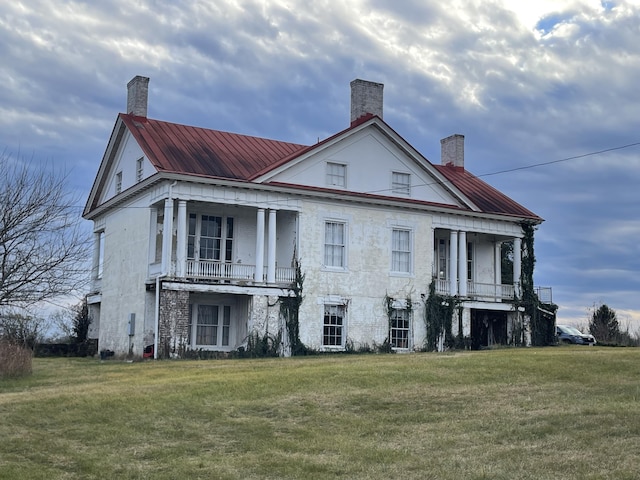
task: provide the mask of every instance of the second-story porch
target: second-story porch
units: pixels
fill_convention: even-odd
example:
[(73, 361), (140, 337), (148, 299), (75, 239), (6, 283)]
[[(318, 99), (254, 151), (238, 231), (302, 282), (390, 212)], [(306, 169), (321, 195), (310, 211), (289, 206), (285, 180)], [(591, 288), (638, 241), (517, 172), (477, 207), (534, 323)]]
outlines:
[[(435, 229), (434, 234), (434, 268), (433, 275), (436, 293), (471, 300), (496, 303), (512, 301), (521, 295), (520, 277), (521, 273), (521, 238), (515, 236), (511, 237), (485, 233), (459, 230)], [(543, 303), (552, 303), (552, 292), (550, 287), (535, 287), (535, 292)], [(511, 243), (510, 254), (506, 260), (512, 272), (503, 272), (503, 262), (505, 255), (503, 248), (504, 243)]]
[[(465, 298), (482, 301), (495, 302), (511, 301), (515, 299), (515, 295), (517, 286), (513, 284), (487, 283), (482, 283), (471, 281), (467, 281), (467, 285)], [(534, 291), (542, 303), (552, 303), (552, 287), (535, 286)], [(448, 280), (436, 279), (435, 290), (438, 295), (451, 295), (450, 283)]]
[[(164, 204), (152, 208), (149, 268), (149, 277), (153, 278), (159, 275), (203, 283), (231, 283), (240, 285), (287, 286), (293, 282), (295, 274), (293, 263), (297, 239), (297, 212), (264, 208), (170, 199), (164, 199)], [(164, 234), (172, 231), (172, 235)]]

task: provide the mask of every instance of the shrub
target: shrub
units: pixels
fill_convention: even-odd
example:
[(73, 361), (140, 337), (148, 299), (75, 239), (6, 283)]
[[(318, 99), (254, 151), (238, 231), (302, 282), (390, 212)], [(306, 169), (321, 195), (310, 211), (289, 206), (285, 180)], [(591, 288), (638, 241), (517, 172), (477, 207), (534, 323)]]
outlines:
[(32, 350), (23, 346), (9, 342), (5, 339), (0, 339), (0, 378), (25, 376), (32, 374)]

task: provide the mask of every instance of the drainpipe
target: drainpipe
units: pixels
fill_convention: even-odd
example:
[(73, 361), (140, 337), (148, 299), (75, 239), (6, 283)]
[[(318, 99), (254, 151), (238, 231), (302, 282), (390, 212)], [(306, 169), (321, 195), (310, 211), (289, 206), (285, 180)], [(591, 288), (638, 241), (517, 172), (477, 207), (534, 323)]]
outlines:
[[(156, 278), (156, 288), (154, 328), (154, 360), (158, 358), (158, 349), (159, 327), (160, 290), (161, 279), (166, 278), (169, 273), (164, 269)], [(177, 181), (175, 181), (169, 186), (168, 197), (166, 198), (172, 198), (172, 188), (177, 185)], [(162, 264), (166, 269), (170, 264), (171, 248), (169, 248), (169, 260), (167, 263), (163, 257)], [(172, 232), (168, 232), (170, 236), (169, 238), (172, 238)], [(163, 232), (163, 236), (167, 234), (167, 232)], [(164, 248), (163, 253), (164, 255)]]

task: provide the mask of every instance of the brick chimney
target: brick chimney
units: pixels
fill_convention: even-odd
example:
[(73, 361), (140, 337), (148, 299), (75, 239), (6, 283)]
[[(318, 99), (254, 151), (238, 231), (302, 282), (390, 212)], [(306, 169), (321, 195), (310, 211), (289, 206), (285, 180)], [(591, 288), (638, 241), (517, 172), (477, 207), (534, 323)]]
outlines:
[(147, 115), (148, 88), (149, 78), (141, 76), (135, 76), (127, 85), (128, 92), (127, 97), (127, 113), (137, 116), (146, 117)]
[(351, 124), (368, 114), (377, 116), (383, 118), (383, 92), (384, 84), (358, 79), (354, 79), (350, 84), (351, 88)]
[(464, 135), (458, 134), (454, 134), (441, 140), (441, 164), (447, 166), (452, 166), (464, 168)]

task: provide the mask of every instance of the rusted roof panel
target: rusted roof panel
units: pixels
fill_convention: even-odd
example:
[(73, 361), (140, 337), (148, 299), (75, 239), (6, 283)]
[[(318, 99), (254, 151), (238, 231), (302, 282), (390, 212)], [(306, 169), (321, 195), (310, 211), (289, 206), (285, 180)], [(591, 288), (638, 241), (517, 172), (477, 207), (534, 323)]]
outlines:
[(268, 168), (280, 160), (306, 148), (302, 145), (237, 134), (161, 121), (124, 114), (120, 116), (158, 171), (242, 180), (248, 180), (258, 172)]
[(485, 182), (461, 167), (433, 165), (439, 172), (468, 198), (483, 212), (487, 213), (502, 214), (526, 218), (536, 221), (542, 221), (543, 219), (521, 205)]

